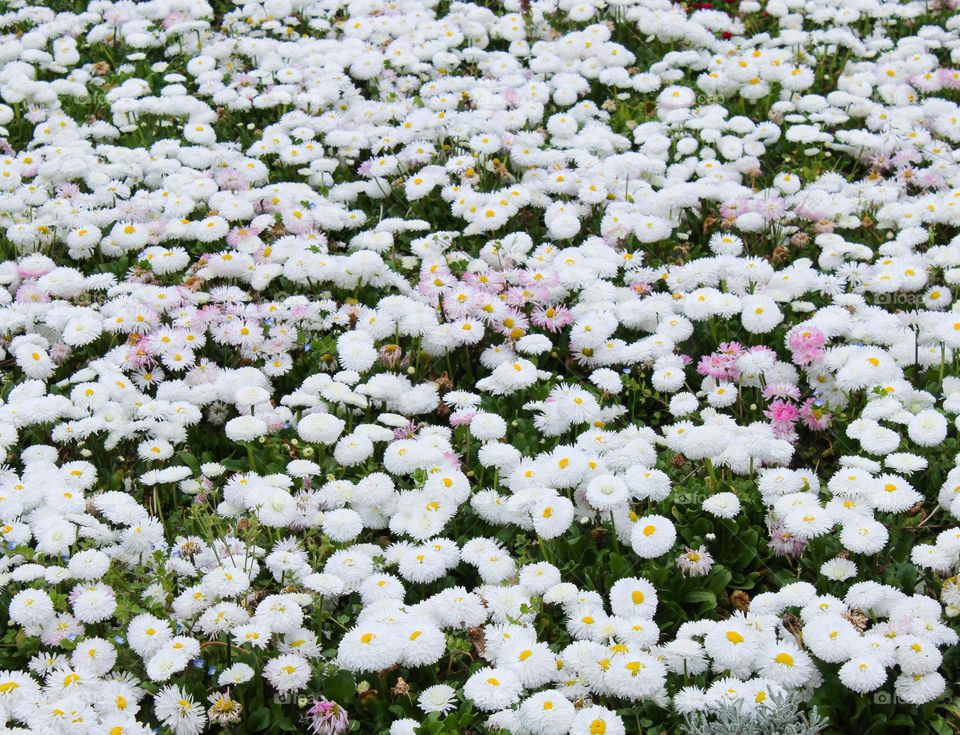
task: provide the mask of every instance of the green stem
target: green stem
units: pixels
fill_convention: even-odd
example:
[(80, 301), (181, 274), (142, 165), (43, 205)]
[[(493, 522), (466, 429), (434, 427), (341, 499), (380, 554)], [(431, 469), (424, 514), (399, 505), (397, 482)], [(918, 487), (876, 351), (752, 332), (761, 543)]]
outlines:
[(615, 519), (613, 511), (611, 509), (610, 516), (614, 547), (617, 554), (619, 557), (621, 555), (621, 551), (620, 544), (616, 528)]
[(718, 486), (714, 467), (711, 460), (708, 457), (704, 462), (710, 478), (710, 486), (712, 490), (716, 490)]
[(552, 563), (552, 557), (547, 548), (546, 544), (542, 538), (538, 537), (538, 544), (542, 554), (544, 558), (547, 562)]

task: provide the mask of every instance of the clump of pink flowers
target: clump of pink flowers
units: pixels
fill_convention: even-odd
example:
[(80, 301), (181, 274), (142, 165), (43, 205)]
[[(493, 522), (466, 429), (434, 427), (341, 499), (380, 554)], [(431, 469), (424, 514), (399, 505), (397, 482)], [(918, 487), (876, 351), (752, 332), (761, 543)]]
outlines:
[(788, 532), (782, 523), (778, 522), (770, 528), (770, 547), (777, 556), (795, 557), (800, 555), (806, 547), (807, 542)]
[(823, 409), (821, 401), (814, 397), (810, 397), (804, 402), (799, 411), (800, 419), (807, 428), (817, 431), (826, 429), (829, 426), (831, 414)]
[(710, 354), (702, 356), (697, 365), (697, 373), (721, 381), (728, 381), (735, 382), (739, 376), (739, 371), (737, 365), (737, 359), (743, 352), (742, 346), (735, 342), (720, 343), (717, 350)]
[(764, 415), (769, 418), (775, 435), (781, 438), (789, 438), (795, 436), (794, 428), (796, 423), (800, 417), (800, 412), (796, 405), (788, 400), (780, 399), (776, 399), (770, 403), (768, 409), (764, 411)]
[(788, 347), (791, 351), (793, 362), (799, 366), (816, 365), (823, 361), (824, 353), (823, 348), (826, 342), (826, 338), (822, 331), (814, 327), (807, 327), (791, 331), (787, 338)]
[(315, 735), (337, 735), (347, 729), (349, 722), (349, 717), (345, 709), (335, 702), (322, 697), (313, 702), (305, 717), (309, 724), (309, 731)]

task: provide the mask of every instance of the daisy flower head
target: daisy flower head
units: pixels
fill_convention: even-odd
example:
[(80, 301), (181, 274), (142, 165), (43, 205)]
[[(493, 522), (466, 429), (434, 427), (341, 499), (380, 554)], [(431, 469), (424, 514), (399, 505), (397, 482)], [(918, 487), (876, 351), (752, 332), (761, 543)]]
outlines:
[(667, 553), (676, 541), (677, 534), (674, 524), (667, 518), (657, 515), (649, 515), (640, 518), (634, 523), (631, 535), (631, 544), (635, 552), (642, 558), (655, 558)]

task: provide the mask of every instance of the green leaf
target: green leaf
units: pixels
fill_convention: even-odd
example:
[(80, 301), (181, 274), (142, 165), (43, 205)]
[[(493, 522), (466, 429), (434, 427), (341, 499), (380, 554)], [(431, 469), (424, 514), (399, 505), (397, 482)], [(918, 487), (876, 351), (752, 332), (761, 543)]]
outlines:
[(271, 712), (269, 708), (260, 707), (251, 711), (245, 720), (249, 731), (253, 732), (264, 731), (269, 727), (271, 719)]
[(685, 603), (701, 603), (715, 608), (717, 601), (717, 596), (710, 590), (701, 589), (691, 591), (686, 594), (683, 599)]
[(328, 698), (341, 704), (345, 705), (355, 698), (356, 690), (356, 682), (350, 672), (345, 670), (341, 670), (327, 679), (323, 685), (324, 695)]
[(177, 458), (187, 466), (188, 466), (195, 475), (200, 473), (200, 469), (201, 463), (190, 453), (186, 451), (177, 452)]
[(727, 588), (733, 576), (732, 572), (727, 568), (721, 565), (716, 565), (708, 577), (708, 585), (710, 590), (715, 594), (719, 594)]

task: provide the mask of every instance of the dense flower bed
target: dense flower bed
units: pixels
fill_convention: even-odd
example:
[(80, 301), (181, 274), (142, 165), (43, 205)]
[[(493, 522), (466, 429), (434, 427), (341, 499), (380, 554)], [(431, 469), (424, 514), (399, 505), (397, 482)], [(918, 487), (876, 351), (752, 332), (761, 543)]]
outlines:
[(831, 732), (955, 732), (960, 706), (958, 640), (960, 327), (960, 18), (949, 1), (824, 0), (677, 4), (662, 0), (319, 0), (11, 1), (0, 16), (0, 450), (0, 530), (5, 544), (0, 569), (0, 728), (9, 733), (120, 735), (229, 731), (570, 735), (678, 732), (687, 716), (736, 709), (746, 719), (790, 701), (829, 719)]

